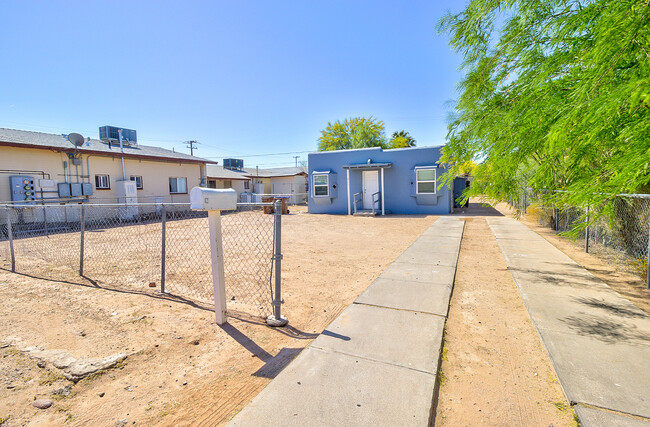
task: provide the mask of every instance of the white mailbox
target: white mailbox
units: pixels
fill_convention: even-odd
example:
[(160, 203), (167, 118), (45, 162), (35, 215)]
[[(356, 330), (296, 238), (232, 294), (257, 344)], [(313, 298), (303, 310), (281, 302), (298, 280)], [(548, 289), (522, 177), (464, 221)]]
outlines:
[(236, 210), (237, 194), (234, 189), (214, 189), (199, 187), (193, 187), (190, 192), (190, 209), (207, 211), (214, 210)]

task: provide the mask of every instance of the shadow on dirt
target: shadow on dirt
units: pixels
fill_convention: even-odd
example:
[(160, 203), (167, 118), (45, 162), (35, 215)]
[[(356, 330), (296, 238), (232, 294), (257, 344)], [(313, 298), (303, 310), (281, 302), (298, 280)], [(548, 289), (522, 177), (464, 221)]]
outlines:
[(284, 348), (279, 351), (277, 355), (273, 356), (261, 347), (246, 335), (234, 326), (228, 323), (220, 326), (220, 328), (247, 350), (251, 353), (251, 355), (257, 357), (265, 363), (262, 367), (251, 375), (261, 377), (272, 379), (288, 365), (302, 350), (302, 348)]
[(491, 206), (486, 204), (480, 203), (469, 203), (469, 207), (459, 208), (454, 208), (453, 215), (456, 216), (492, 216), (503, 217), (504, 215), (500, 212)]
[[(193, 300), (169, 293), (162, 293), (155, 291), (139, 291), (116, 287), (102, 286), (96, 281), (86, 276), (79, 276), (84, 280), (76, 281), (72, 281), (55, 279), (23, 273), (15, 272), (14, 274), (29, 278), (42, 280), (53, 283), (65, 284), (84, 287), (94, 289), (99, 289), (111, 292), (126, 294), (143, 296), (159, 300), (187, 305), (199, 309), (209, 311), (215, 310), (212, 305)], [(11, 272), (11, 269), (0, 268), (2, 271)]]

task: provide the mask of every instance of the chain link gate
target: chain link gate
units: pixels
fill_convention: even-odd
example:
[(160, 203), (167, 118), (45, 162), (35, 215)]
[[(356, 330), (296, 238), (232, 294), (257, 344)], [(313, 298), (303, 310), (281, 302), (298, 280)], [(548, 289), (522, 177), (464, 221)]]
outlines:
[[(155, 286), (165, 293), (209, 304), (213, 301), (210, 249), (207, 212), (192, 211), (186, 203), (171, 203), (165, 204), (146, 203), (130, 205), (109, 204), (29, 205), (3, 205), (4, 215), (0, 215), (0, 267), (19, 273), (56, 280), (66, 280), (79, 275), (101, 286), (140, 289)], [(228, 309), (267, 317), (272, 311), (272, 291), (275, 215), (264, 214), (264, 204), (237, 204), (237, 211), (223, 212), (222, 219), (224, 268)]]

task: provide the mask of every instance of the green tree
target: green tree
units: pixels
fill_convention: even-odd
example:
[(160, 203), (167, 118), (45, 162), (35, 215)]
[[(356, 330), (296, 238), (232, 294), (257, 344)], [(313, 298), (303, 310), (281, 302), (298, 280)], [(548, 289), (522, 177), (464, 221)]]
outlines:
[(536, 190), (566, 190), (549, 193), (556, 203), (578, 206), (588, 205), (609, 207), (615, 194), (639, 191), (650, 182), (650, 8), (648, 0), (471, 0), (463, 12), (445, 15), (439, 24), (439, 31), (448, 35), (450, 45), (464, 57), (460, 93), (449, 129), (443, 160), (449, 163), (450, 170), (444, 179), (451, 180), (468, 160), (480, 160), (470, 195), (486, 194), (490, 200), (506, 200), (518, 197), (526, 184)]
[(334, 123), (328, 122), (326, 129), (322, 130), (319, 138), (318, 151), (325, 151), (374, 147), (386, 148), (386, 138), (384, 132), (384, 123), (371, 116), (370, 118), (359, 117), (346, 119), (342, 122), (338, 121)]
[(404, 130), (400, 130), (393, 133), (391, 138), (388, 144), (388, 148), (400, 148), (413, 147), (416, 145), (416, 141), (408, 132)]

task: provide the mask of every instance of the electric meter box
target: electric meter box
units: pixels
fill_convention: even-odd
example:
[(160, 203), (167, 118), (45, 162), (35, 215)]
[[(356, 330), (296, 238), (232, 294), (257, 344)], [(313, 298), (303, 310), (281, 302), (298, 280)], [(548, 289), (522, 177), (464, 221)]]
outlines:
[(214, 189), (199, 187), (194, 187), (190, 192), (190, 209), (207, 211), (212, 210), (236, 210), (237, 194), (234, 189)]
[(83, 195), (82, 194), (82, 184), (80, 183), (71, 183), (70, 186), (70, 195), (74, 197)]
[(85, 196), (89, 196), (93, 194), (92, 184), (90, 183), (82, 183), (82, 194)]
[(70, 197), (71, 195), (71, 187), (69, 183), (59, 183), (57, 184), (58, 196), (61, 198)]
[(35, 187), (34, 178), (31, 176), (14, 175), (9, 177), (10, 178), (11, 200), (17, 202), (24, 202), (24, 204), (35, 204)]

